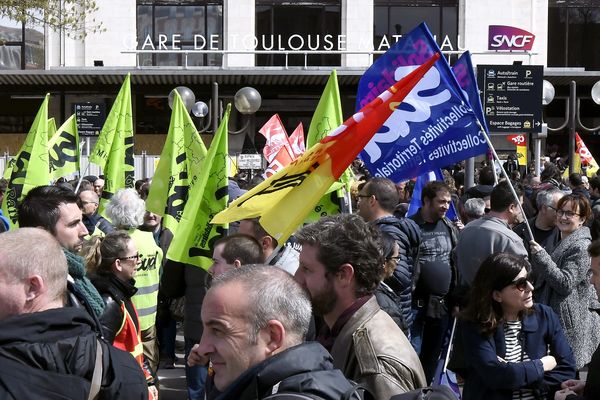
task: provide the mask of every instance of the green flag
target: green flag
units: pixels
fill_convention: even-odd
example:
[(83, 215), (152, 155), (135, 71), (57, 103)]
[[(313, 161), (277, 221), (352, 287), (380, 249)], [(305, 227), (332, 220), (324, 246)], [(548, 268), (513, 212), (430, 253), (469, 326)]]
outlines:
[(186, 203), (190, 189), (199, 179), (207, 151), (179, 94), (175, 91), (170, 124), (168, 134), (152, 182), (146, 204), (146, 209), (156, 214), (163, 216), (162, 222), (164, 227), (175, 233)]
[(50, 179), (53, 180), (79, 172), (80, 164), (79, 137), (75, 115), (71, 115), (48, 141), (49, 155), (49, 165)]
[(48, 121), (48, 142), (55, 133), (57, 129), (55, 119), (53, 118), (49, 118)]
[(9, 182), (8, 187), (3, 198), (2, 207), (3, 214), (10, 220), (11, 226), (16, 226), (18, 220), (17, 211), (17, 205), (28, 192), (30, 190), (35, 187), (49, 184), (48, 137), (48, 110), (49, 94), (47, 94), (37, 114), (23, 145), (18, 153), (10, 162), (8, 167), (5, 172), (5, 177)]
[(130, 83), (130, 76), (128, 73), (105, 122), (89, 160), (102, 168), (105, 178), (105, 184), (100, 202), (99, 212), (103, 213), (106, 205), (112, 196), (121, 188), (134, 188), (134, 171), (133, 148), (134, 143)]
[[(336, 128), (343, 123), (343, 118), (336, 70), (332, 70), (326, 86), (312, 118), (307, 136), (307, 142), (306, 146), (307, 150), (321, 140), (332, 130)], [(305, 222), (313, 222), (324, 216), (340, 213), (343, 194), (342, 190), (334, 190), (327, 193), (315, 206), (307, 218)], [(350, 170), (346, 170), (339, 180), (345, 183), (344, 176)], [(338, 187), (342, 185), (337, 184)]]
[(228, 122), (231, 104), (229, 104), (217, 132), (214, 137), (204, 163), (204, 167), (198, 182), (191, 188), (188, 200), (178, 227), (168, 251), (167, 258), (172, 260), (195, 265), (206, 270), (212, 265), (212, 248), (215, 241), (224, 236), (227, 225), (214, 225), (210, 223), (215, 214), (227, 208), (228, 192)]

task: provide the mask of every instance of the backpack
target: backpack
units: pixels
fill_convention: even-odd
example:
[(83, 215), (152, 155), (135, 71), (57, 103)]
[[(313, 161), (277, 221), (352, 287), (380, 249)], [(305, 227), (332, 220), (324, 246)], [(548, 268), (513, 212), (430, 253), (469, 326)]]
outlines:
[(407, 392), (403, 394), (393, 396), (390, 400), (457, 400), (457, 395), (449, 387), (442, 385), (433, 385), (431, 386)]

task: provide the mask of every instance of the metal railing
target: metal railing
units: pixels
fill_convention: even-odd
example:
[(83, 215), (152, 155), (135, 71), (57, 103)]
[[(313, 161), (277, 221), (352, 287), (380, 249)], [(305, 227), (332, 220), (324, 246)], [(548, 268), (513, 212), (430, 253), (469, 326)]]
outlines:
[[(179, 50), (124, 50), (120, 52), (123, 54), (136, 54), (136, 68), (160, 69), (177, 67), (185, 70), (192, 69), (208, 69), (212, 68), (221, 69), (225, 69), (224, 65), (218, 66), (198, 66), (188, 65), (188, 59), (190, 55), (201, 54), (212, 54), (224, 56), (229, 55), (285, 55), (285, 62), (283, 66), (258, 66), (262, 68), (283, 67), (286, 71), (292, 67), (306, 69), (330, 68), (335, 66), (308, 65), (308, 57), (312, 55), (369, 55), (369, 61), (366, 65), (359, 67), (348, 67), (351, 69), (356, 69), (361, 70), (367, 68), (373, 61), (373, 56), (384, 54), (386, 51), (374, 51), (322, 50), (239, 50), (200, 50), (183, 49)], [(155, 54), (159, 55), (174, 54), (183, 56), (182, 65), (172, 66), (144, 66), (140, 65), (140, 56), (145, 54)], [(478, 52), (471, 52), (472, 55), (480, 55), (505, 56), (510, 55), (527, 56), (530, 65), (533, 56), (540, 54), (536, 52), (524, 51), (480, 51)], [(303, 66), (289, 66), (289, 56), (303, 55), (304, 61)], [(454, 50), (452, 51), (441, 51), (450, 63), (452, 56), (460, 56), (466, 50)], [(256, 66), (252, 65), (247, 68), (253, 68)]]

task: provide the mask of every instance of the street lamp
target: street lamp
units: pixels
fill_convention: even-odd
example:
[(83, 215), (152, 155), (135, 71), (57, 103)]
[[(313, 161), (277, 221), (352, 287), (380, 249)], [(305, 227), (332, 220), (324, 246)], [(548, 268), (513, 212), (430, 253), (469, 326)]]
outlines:
[[(568, 126), (569, 130), (569, 171), (574, 172), (574, 156), (576, 149), (576, 131), (578, 127), (588, 132), (593, 132), (599, 130), (600, 126), (589, 128), (584, 125), (580, 119), (580, 100), (576, 95), (576, 82), (571, 80), (569, 88), (569, 96), (566, 103), (565, 110), (565, 120), (563, 124), (555, 128), (548, 127), (548, 131), (555, 132), (559, 131)], [(551, 103), (554, 98), (555, 90), (552, 84), (544, 79), (543, 86), (543, 105), (547, 105)], [(600, 105), (600, 80), (593, 85), (591, 92), (592, 99), (595, 103)]]
[[(199, 133), (216, 133), (222, 116), (222, 108), (219, 101), (218, 83), (213, 81), (212, 90), (212, 95), (208, 105), (202, 101), (197, 102), (194, 94), (189, 88), (181, 86), (174, 89), (169, 96), (169, 105), (172, 105), (171, 97), (174, 96), (173, 91), (178, 91), (187, 109), (195, 116), (202, 119), (208, 116), (206, 123), (200, 126)], [(234, 105), (238, 112), (244, 115), (251, 115), (257, 112), (261, 104), (261, 95), (257, 90), (251, 87), (244, 87), (237, 91), (234, 97)], [(240, 130), (234, 131), (227, 131), (231, 134), (240, 134), (246, 130), (250, 122), (249, 118), (246, 118), (246, 122)], [(208, 129), (212, 124), (212, 130)]]

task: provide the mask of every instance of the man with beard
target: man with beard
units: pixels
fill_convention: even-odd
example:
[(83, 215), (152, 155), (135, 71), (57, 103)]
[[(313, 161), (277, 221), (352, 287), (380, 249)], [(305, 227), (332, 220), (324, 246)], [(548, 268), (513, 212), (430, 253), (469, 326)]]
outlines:
[(19, 206), (18, 213), (19, 227), (38, 227), (50, 232), (59, 242), (67, 259), (68, 271), (69, 304), (76, 306), (82, 306), (94, 317), (101, 315), (104, 308), (104, 302), (96, 289), (87, 277), (83, 258), (77, 254), (82, 248), (84, 237), (89, 233), (82, 221), (82, 213), (77, 203), (77, 196), (73, 191), (61, 186), (39, 186), (29, 191)]
[(373, 294), (382, 277), (384, 261), (380, 249), (380, 235), (378, 229), (369, 225), (360, 216), (343, 214), (323, 218), (300, 229), (296, 236), (302, 246), (299, 268), (294, 276), (309, 294), (315, 315), (322, 317), (326, 325), (318, 337), (318, 341), (332, 353), (335, 367), (341, 369), (346, 377), (364, 386), (378, 399), (385, 399), (426, 385), (425, 376), (418, 357), (403, 332), (385, 312), (381, 310)]

